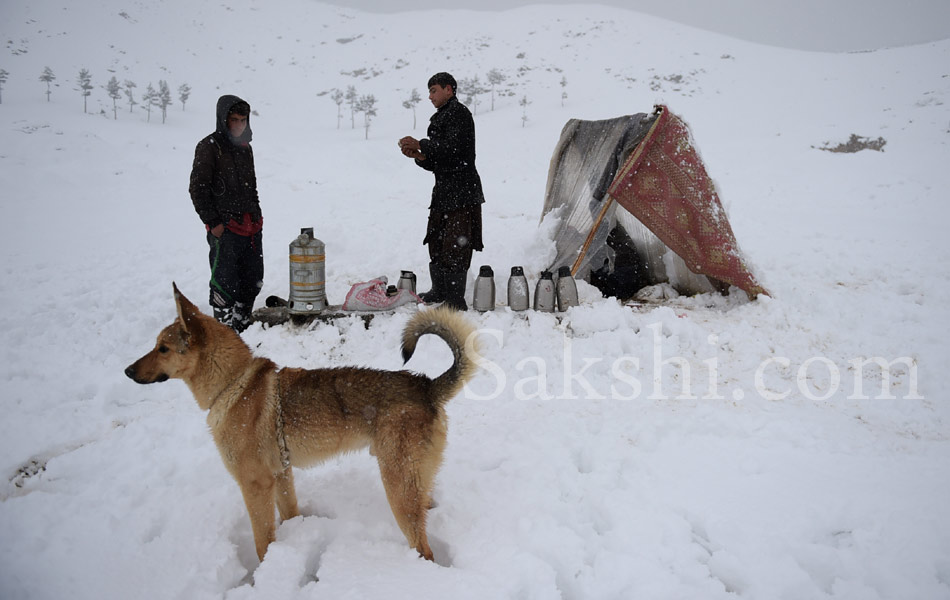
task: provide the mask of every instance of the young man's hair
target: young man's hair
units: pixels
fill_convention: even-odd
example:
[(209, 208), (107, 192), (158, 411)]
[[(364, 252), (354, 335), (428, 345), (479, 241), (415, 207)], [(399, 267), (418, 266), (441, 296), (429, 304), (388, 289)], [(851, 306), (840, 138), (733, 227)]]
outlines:
[(454, 94), (457, 90), (457, 84), (455, 78), (450, 74), (446, 72), (439, 72), (432, 76), (427, 83), (427, 87), (430, 88), (434, 85), (438, 85), (444, 88), (444, 87), (451, 86)]
[(228, 111), (228, 115), (235, 114), (242, 116), (249, 116), (250, 110), (249, 103), (241, 101), (234, 104)]

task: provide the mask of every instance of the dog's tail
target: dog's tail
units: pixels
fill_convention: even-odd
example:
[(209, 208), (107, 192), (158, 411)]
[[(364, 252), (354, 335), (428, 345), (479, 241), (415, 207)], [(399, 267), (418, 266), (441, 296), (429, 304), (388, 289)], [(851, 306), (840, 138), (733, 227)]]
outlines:
[(456, 395), (470, 378), (475, 374), (476, 364), (471, 353), (476, 351), (475, 342), (475, 329), (462, 313), (446, 307), (440, 307), (432, 310), (420, 311), (411, 318), (403, 332), (401, 349), (404, 362), (408, 362), (415, 350), (419, 338), (430, 333), (441, 337), (449, 346), (454, 356), (454, 362), (447, 371), (433, 380), (431, 399), (435, 404), (440, 406)]

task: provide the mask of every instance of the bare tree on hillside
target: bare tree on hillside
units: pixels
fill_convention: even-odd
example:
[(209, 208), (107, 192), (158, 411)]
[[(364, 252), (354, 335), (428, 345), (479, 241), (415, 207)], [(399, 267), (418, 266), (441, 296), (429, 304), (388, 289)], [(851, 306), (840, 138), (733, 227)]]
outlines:
[(162, 115), (162, 123), (166, 123), (167, 107), (172, 104), (172, 98), (169, 86), (165, 80), (159, 80), (159, 90), (156, 99), (156, 105), (161, 109)]
[(178, 89), (179, 99), (182, 104), (183, 111), (185, 110), (185, 106), (188, 99), (190, 97), (191, 89), (189, 85), (185, 83), (180, 85)]
[(79, 73), (77, 81), (84, 103), (84, 113), (87, 113), (87, 99), (90, 95), (93, 88), (91, 81), (91, 75), (87, 68), (82, 68)]
[(123, 84), (124, 90), (125, 95), (127, 96), (130, 109), (130, 113), (133, 112), (133, 108), (137, 103), (134, 98), (134, 94), (133, 89), (137, 87), (135, 83), (130, 80), (125, 80)]
[(402, 105), (407, 109), (411, 109), (413, 114), (413, 130), (415, 130), (417, 125), (415, 106), (422, 100), (417, 88), (413, 88), (411, 92), (410, 96), (407, 100), (403, 101)]
[(157, 96), (158, 94), (151, 83), (149, 83), (145, 92), (141, 98), (147, 112), (147, 122), (150, 122), (150, 116), (151, 108), (155, 105)]
[(0, 104), (2, 104), (2, 89), (8, 78), (9, 73), (5, 69), (0, 69)]
[(527, 112), (527, 106), (531, 104), (526, 95), (524, 95), (522, 99), (519, 101), (519, 105), (523, 107), (522, 124), (523, 129), (528, 119)]
[(465, 104), (472, 106), (473, 114), (477, 114), (477, 110), (479, 102), (479, 95), (489, 91), (482, 84), (477, 75), (470, 79), (462, 79), (459, 83), (459, 88), (464, 95), (465, 100)]
[(368, 139), (368, 134), (372, 118), (376, 116), (377, 112), (375, 106), (376, 100), (373, 94), (361, 96), (357, 102), (356, 111), (364, 114), (365, 139)]
[(494, 111), (495, 88), (506, 80), (506, 76), (502, 72), (495, 68), (492, 68), (487, 74), (487, 79), (491, 93), (491, 110)]
[(357, 105), (359, 101), (359, 96), (354, 85), (350, 85), (347, 89), (345, 96), (348, 105), (351, 111), (351, 128), (355, 129), (355, 114), (357, 111)]
[(47, 85), (47, 89), (46, 94), (48, 103), (50, 101), (51, 89), (51, 84), (56, 78), (52, 70), (47, 66), (39, 78), (40, 82), (45, 82)]
[(122, 97), (120, 85), (116, 77), (113, 75), (107, 83), (106, 88), (108, 95), (113, 101), (114, 120), (117, 120), (117, 101)]
[(337, 107), (337, 128), (340, 129), (341, 122), (342, 116), (342, 106), (344, 99), (344, 95), (342, 91), (338, 89), (334, 89), (333, 93), (331, 94), (331, 98)]
[(566, 76), (562, 76), (560, 83), (561, 88), (562, 86), (561, 102), (561, 106), (564, 107), (564, 101), (568, 96), (566, 91), (567, 83)]

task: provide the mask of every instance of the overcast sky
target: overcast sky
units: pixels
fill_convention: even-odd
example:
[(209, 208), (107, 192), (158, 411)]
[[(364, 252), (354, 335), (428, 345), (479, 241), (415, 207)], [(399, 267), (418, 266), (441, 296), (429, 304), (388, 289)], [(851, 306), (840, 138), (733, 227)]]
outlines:
[[(630, 9), (755, 42), (811, 50), (834, 51), (863, 50), (920, 43), (950, 38), (950, 0), (616, 0), (600, 0), (600, 4)], [(532, 4), (590, 4), (573, 0), (549, 0), (545, 2), (526, 0), (325, 0), (331, 3), (367, 11), (384, 13), (437, 8), (443, 9), (500, 10)]]

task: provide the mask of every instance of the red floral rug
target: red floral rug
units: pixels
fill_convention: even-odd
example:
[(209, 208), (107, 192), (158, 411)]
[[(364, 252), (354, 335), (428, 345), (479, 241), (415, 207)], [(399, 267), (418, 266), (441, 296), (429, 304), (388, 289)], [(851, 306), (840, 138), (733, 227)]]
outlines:
[(609, 195), (650, 229), (662, 241), (682, 258), (691, 270), (743, 289), (752, 297), (768, 293), (756, 280), (745, 263), (713, 182), (709, 177), (694, 144), (687, 125), (663, 105), (657, 105), (658, 118), (645, 138), (620, 169), (609, 189)]

